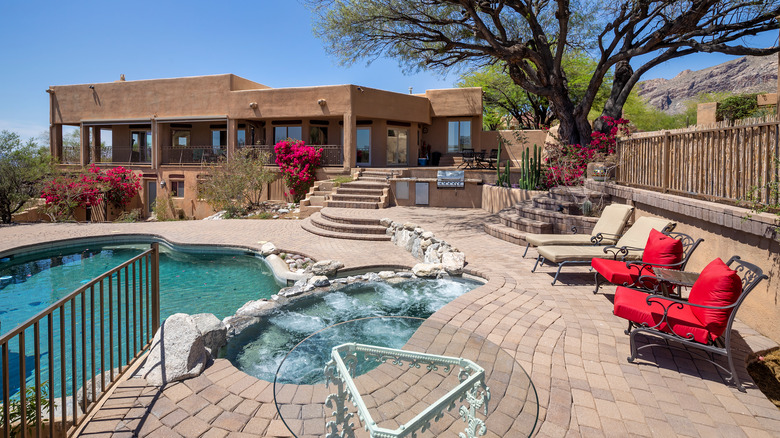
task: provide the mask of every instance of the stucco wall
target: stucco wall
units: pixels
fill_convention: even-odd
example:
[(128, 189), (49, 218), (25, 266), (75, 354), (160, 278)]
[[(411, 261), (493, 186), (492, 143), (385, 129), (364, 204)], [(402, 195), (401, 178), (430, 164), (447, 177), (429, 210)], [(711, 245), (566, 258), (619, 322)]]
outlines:
[(774, 228), (777, 224), (777, 216), (769, 214), (752, 214), (746, 209), (660, 193), (608, 184), (602, 184), (589, 181), (588, 185), (592, 188), (604, 187), (614, 198), (614, 202), (628, 202), (635, 206), (635, 217), (652, 216), (667, 218), (677, 223), (676, 230), (704, 240), (692, 256), (685, 270), (698, 272), (717, 256), (725, 262), (734, 254), (761, 267), (768, 276), (747, 298), (739, 310), (737, 317), (758, 331), (776, 342), (780, 342), (780, 295), (780, 243)]

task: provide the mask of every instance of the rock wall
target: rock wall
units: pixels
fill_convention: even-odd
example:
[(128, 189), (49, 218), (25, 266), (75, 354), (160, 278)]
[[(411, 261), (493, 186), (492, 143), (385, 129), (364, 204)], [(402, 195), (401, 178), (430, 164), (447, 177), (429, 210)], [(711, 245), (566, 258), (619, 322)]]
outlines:
[(433, 233), (425, 230), (412, 223), (399, 223), (386, 218), (380, 221), (381, 225), (388, 227), (386, 233), (391, 236), (391, 242), (409, 252), (422, 263), (415, 266), (412, 270), (418, 277), (436, 277), (445, 272), (450, 275), (462, 275), (465, 264), (465, 255), (445, 241), (435, 237)]

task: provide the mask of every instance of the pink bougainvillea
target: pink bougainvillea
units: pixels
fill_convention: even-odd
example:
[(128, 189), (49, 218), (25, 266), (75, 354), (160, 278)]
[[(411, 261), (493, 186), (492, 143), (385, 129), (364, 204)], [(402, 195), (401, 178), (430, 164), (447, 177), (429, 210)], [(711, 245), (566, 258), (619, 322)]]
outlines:
[(593, 132), (590, 144), (586, 145), (570, 145), (559, 142), (558, 144), (547, 144), (547, 156), (544, 160), (548, 166), (546, 174), (546, 183), (548, 187), (559, 185), (569, 186), (582, 184), (587, 168), (588, 163), (595, 161), (601, 161), (614, 154), (616, 150), (617, 138), (618, 134), (628, 134), (628, 120), (622, 118), (616, 119), (609, 117), (604, 117), (604, 121), (609, 128), (609, 133)]
[(111, 168), (105, 172), (93, 164), (86, 172), (78, 174), (58, 176), (46, 182), (41, 194), (55, 217), (59, 219), (69, 219), (77, 208), (96, 207), (104, 201), (117, 208), (122, 208), (137, 194), (141, 187), (140, 178), (130, 170), (122, 167)]
[(275, 161), (279, 168), (285, 183), (289, 190), (287, 196), (291, 197), (294, 202), (299, 202), (306, 194), (315, 181), (315, 169), (320, 166), (321, 160), (321, 150), (307, 145), (302, 141), (298, 140), (288, 139), (277, 143), (274, 148), (276, 156)]

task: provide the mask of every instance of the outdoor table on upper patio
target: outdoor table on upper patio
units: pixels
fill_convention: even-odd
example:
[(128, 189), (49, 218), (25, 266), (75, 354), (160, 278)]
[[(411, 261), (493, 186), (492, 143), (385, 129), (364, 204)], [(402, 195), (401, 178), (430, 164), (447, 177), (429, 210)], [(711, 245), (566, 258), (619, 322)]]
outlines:
[[(280, 365), (274, 384), (274, 399), (281, 418), (296, 437), (337, 436), (351, 427), (356, 437), (396, 437), (456, 435), (462, 432), (466, 437), (489, 436), (529, 436), (534, 431), (538, 416), (538, 399), (532, 383), (525, 371), (511, 356), (494, 343), (466, 331), (416, 318), (396, 317), (379, 317), (355, 320), (333, 326), (316, 333), (293, 348)], [(404, 346), (392, 345), (393, 341), (383, 340), (383, 332), (389, 330), (415, 332)], [(364, 344), (354, 344), (358, 336)]]
[(654, 271), (655, 275), (661, 282), (661, 288), (664, 296), (669, 296), (670, 293), (668, 285), (670, 284), (675, 286), (692, 287), (695, 282), (699, 277), (699, 273), (669, 269), (659, 268), (655, 268)]

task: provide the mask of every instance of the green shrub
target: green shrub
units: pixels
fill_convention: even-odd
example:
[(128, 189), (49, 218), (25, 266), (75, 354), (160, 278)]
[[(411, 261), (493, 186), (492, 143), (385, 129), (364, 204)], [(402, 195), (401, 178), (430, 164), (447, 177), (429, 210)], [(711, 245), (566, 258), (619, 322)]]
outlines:
[(716, 116), (718, 120), (738, 120), (750, 117), (754, 117), (758, 110), (757, 94), (753, 93), (728, 97), (720, 101), (717, 109)]

